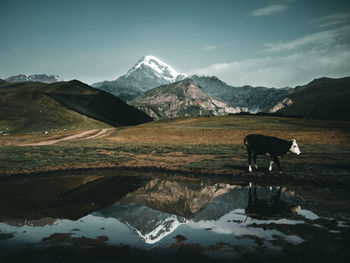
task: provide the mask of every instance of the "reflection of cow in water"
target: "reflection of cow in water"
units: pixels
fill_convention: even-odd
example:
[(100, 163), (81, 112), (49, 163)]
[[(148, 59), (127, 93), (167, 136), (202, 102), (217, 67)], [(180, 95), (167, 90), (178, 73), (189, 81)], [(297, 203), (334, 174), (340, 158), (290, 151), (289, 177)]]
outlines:
[(267, 136), (256, 134), (250, 134), (244, 138), (244, 143), (247, 147), (248, 156), (249, 172), (252, 172), (251, 161), (251, 157), (253, 153), (253, 161), (257, 170), (257, 162), (256, 164), (257, 155), (261, 155), (265, 154), (271, 157), (271, 161), (270, 162), (269, 171), (273, 170), (272, 169), (272, 164), (276, 163), (281, 173), (282, 172), (278, 156), (283, 156), (289, 151), (299, 155), (300, 151), (297, 144), (295, 139), (288, 141), (280, 139), (276, 137)]
[(294, 215), (299, 214), (301, 207), (300, 205), (289, 205), (280, 200), (281, 196), (282, 189), (283, 187), (281, 185), (276, 195), (271, 195), (269, 199), (259, 199), (257, 192), (257, 188), (258, 187), (254, 186), (253, 194), (252, 191), (251, 182), (249, 185), (248, 201), (248, 205), (245, 210), (245, 214), (250, 217), (261, 220), (279, 219), (282, 218), (291, 217)]

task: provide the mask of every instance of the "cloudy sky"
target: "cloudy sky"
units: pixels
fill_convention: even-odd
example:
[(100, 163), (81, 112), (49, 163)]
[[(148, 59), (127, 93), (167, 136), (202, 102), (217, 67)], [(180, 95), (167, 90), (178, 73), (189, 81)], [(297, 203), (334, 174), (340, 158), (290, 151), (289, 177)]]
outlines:
[(273, 1), (251, 0), (117, 0), (113, 1), (103, 0), (66, 0), (54, 1), (46, 0), (36, 1), (0, 0), (0, 79), (21, 73), (27, 74), (44, 73), (61, 75), (66, 81), (75, 78), (90, 84), (98, 81), (115, 79), (122, 75), (144, 55), (154, 55), (173, 67), (179, 72), (194, 74), (215, 75), (227, 83), (238, 86), (247, 84), (257, 86), (280, 87), (301, 85), (321, 76), (336, 77), (350, 76), (350, 0), (295, 0)]

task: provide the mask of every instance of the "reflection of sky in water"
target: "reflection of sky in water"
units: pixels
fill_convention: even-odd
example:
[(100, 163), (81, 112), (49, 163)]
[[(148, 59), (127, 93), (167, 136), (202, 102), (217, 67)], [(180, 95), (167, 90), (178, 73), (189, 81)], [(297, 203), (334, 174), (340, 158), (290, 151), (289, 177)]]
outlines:
[[(2, 233), (14, 233), (13, 238), (0, 241), (1, 247), (13, 249), (19, 249), (20, 245), (40, 243), (42, 239), (56, 233), (72, 233), (72, 237), (81, 237), (83, 236), (94, 239), (99, 236), (108, 236), (107, 244), (114, 245), (126, 244), (137, 247), (168, 246), (175, 242), (173, 237), (177, 235), (182, 235), (187, 238), (186, 242), (207, 245), (212, 245), (221, 242), (232, 244), (243, 244), (247, 245), (252, 244), (252, 240), (236, 239), (236, 236), (249, 235), (254, 235), (269, 240), (273, 239), (272, 235), (279, 235), (285, 237), (285, 240), (293, 244), (298, 244), (304, 240), (294, 235), (287, 236), (276, 230), (263, 230), (263, 228), (247, 227), (249, 225), (254, 223), (259, 224), (271, 223), (284, 224), (294, 224), (305, 223), (301, 220), (291, 220), (287, 219), (271, 220), (259, 220), (245, 217), (244, 209), (236, 209), (226, 214), (217, 220), (201, 220), (196, 222), (190, 220), (186, 222), (177, 224), (177, 227), (164, 235), (159, 241), (153, 244), (147, 244), (127, 225), (114, 218), (107, 218), (91, 215), (86, 216), (76, 221), (66, 220), (62, 220), (53, 225), (39, 226), (24, 226), (18, 227), (0, 223), (0, 228)], [(303, 210), (303, 214), (315, 216), (311, 211)], [(264, 244), (272, 248), (268, 243)]]
[[(71, 238), (85, 237), (94, 239), (100, 236), (108, 237), (107, 245), (128, 245), (141, 248), (168, 247), (176, 242), (173, 236), (180, 235), (186, 237), (185, 243), (196, 243), (206, 246), (214, 245), (221, 242), (233, 245), (239, 244), (251, 247), (258, 246), (252, 238), (238, 238), (242, 236), (255, 236), (264, 239), (264, 244), (267, 248), (278, 250), (279, 246), (273, 246), (270, 241), (275, 239), (274, 235), (282, 236), (287, 241), (292, 244), (299, 244), (304, 240), (295, 235), (286, 235), (274, 229), (265, 230), (258, 225), (271, 223), (280, 224), (302, 224), (306, 222), (302, 218), (313, 220), (320, 218), (310, 210), (302, 209), (297, 220), (286, 218), (271, 220), (261, 220), (246, 216), (245, 211), (248, 190), (242, 188), (233, 190), (226, 194), (216, 198), (193, 218), (189, 219), (166, 213), (139, 204), (115, 204), (74, 221), (65, 219), (59, 220), (52, 225), (38, 226), (15, 226), (0, 222), (0, 233), (14, 233), (12, 238), (0, 240), (0, 247), (11, 253), (26, 247), (30, 244), (36, 246), (42, 246), (49, 245), (49, 242), (40, 242), (44, 239), (56, 233), (72, 233)], [(253, 223), (257, 227), (248, 227)], [(216, 215), (212, 214), (216, 211)]]

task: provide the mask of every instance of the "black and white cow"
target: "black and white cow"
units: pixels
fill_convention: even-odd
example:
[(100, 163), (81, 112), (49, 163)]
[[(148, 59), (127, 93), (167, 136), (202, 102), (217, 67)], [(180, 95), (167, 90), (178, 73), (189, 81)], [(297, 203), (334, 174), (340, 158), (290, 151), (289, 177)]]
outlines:
[(276, 137), (260, 135), (258, 134), (249, 134), (244, 139), (244, 143), (247, 147), (248, 156), (249, 172), (252, 172), (251, 161), (251, 157), (253, 153), (253, 161), (257, 170), (256, 159), (257, 155), (261, 155), (265, 154), (271, 157), (271, 161), (270, 162), (269, 171), (273, 170), (272, 169), (272, 164), (276, 163), (281, 173), (282, 172), (278, 156), (283, 156), (289, 151), (298, 155), (301, 153), (295, 139), (291, 141), (287, 141)]

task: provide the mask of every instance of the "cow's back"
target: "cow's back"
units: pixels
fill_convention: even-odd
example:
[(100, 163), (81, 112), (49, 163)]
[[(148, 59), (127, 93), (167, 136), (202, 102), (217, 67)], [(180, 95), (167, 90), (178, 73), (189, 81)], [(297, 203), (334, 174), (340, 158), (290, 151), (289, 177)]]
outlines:
[(245, 144), (258, 154), (272, 153), (279, 154), (283, 153), (284, 152), (286, 147), (288, 147), (288, 142), (284, 140), (280, 139), (276, 137), (262, 135), (256, 134), (251, 134), (247, 136), (246, 136), (244, 142), (245, 140)]

